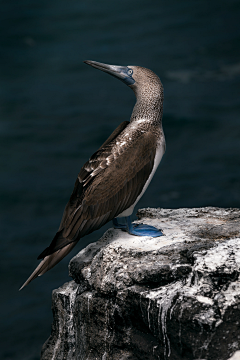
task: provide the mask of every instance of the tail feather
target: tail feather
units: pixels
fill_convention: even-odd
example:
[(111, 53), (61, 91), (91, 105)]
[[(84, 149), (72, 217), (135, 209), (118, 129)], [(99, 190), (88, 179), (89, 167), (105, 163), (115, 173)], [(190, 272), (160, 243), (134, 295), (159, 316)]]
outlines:
[(37, 277), (42, 275), (52, 268), (66, 256), (73, 248), (76, 245), (77, 241), (76, 241), (67, 245), (63, 248), (59, 250), (58, 250), (52, 254), (47, 256), (41, 261), (37, 267), (26, 281), (19, 290), (20, 291), (21, 290)]

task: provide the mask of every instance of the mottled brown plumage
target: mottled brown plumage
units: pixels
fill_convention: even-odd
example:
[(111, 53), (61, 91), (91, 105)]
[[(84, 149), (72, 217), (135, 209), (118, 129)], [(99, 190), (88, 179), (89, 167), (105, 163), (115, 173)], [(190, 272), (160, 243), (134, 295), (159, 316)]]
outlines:
[[(70, 199), (65, 208), (59, 229), (50, 245), (39, 255), (38, 259), (43, 259), (39, 265), (22, 287), (26, 286), (32, 280), (50, 269), (72, 250), (80, 238), (99, 228), (109, 221), (132, 208), (142, 195), (145, 185), (153, 175), (165, 149), (165, 142), (161, 124), (163, 97), (163, 89), (159, 78), (150, 70), (136, 66), (127, 66), (134, 72), (130, 78), (131, 84), (126, 83), (135, 92), (137, 100), (131, 118), (130, 122), (126, 121), (120, 124), (117, 128), (104, 143), (83, 166), (79, 173)], [(95, 62), (87, 62), (96, 68)], [(156, 165), (156, 153), (159, 158)]]

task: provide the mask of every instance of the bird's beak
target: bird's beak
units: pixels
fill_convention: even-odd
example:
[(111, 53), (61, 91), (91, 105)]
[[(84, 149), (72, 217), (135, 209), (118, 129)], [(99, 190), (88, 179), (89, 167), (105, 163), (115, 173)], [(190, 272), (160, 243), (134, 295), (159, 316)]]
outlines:
[(132, 71), (126, 66), (122, 66), (110, 65), (97, 62), (95, 61), (87, 60), (83, 62), (93, 67), (103, 71), (119, 79), (128, 85), (130, 85), (134, 84), (135, 80), (132, 77)]

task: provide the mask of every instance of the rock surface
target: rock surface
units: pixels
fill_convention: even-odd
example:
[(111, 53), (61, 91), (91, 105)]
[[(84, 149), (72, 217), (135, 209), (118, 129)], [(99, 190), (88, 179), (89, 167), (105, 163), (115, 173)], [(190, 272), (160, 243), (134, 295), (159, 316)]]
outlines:
[(142, 360), (146, 359), (167, 360), (192, 360), (196, 359), (215, 360), (228, 360), (240, 347), (240, 210), (213, 208), (167, 210), (163, 209), (143, 209), (138, 212), (139, 222), (146, 223), (162, 229), (165, 236), (157, 238), (132, 236), (120, 230), (109, 229), (98, 242), (89, 245), (70, 261), (69, 268), (70, 274), (74, 280), (53, 291), (53, 322), (51, 335), (42, 348), (41, 360), (88, 360)]
[(228, 360), (240, 360), (240, 351), (235, 352), (234, 355)]

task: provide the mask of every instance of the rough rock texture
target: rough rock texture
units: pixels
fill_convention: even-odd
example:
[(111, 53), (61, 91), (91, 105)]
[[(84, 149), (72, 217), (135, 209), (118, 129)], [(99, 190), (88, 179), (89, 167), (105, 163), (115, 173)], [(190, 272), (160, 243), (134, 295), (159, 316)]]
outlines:
[(138, 212), (139, 221), (163, 229), (164, 236), (157, 238), (131, 236), (120, 230), (109, 229), (99, 241), (88, 246), (72, 259), (69, 266), (70, 274), (74, 280), (53, 291), (53, 311), (54, 319), (51, 336), (43, 346), (41, 360), (55, 359), (84, 360), (132, 360), (139, 359), (178, 360), (183, 359), (228, 360), (240, 347), (240, 209), (200, 208), (171, 210), (161, 209), (143, 209)]
[(235, 352), (234, 355), (228, 360), (240, 360), (240, 351)]

